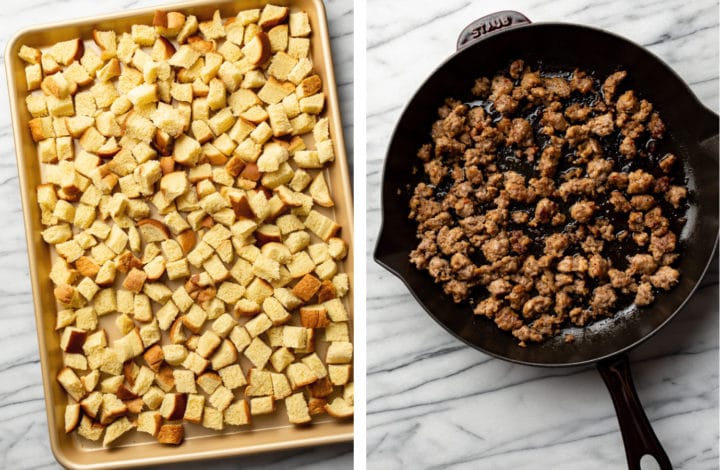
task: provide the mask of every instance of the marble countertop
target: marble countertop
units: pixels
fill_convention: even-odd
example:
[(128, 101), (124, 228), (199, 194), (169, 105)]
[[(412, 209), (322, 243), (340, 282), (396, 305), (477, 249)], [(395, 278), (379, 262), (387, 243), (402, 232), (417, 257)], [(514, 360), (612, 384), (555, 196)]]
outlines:
[[(16, 167), (3, 64), (0, 97), (0, 146), (0, 220), (4, 221), (4, 228), (0, 233), (0, 346), (0, 459), (0, 469), (35, 468), (60, 468), (50, 451), (39, 360), (21, 205)], [(61, 0), (50, 2), (43, 0), (11, 0), (3, 4), (3, 13), (0, 17), (0, 62), (4, 61), (5, 45), (17, 30), (37, 24), (84, 17), (152, 6), (167, 6), (171, 0)], [(353, 157), (353, 4), (351, 0), (325, 0), (349, 161)], [(243, 468), (282, 469), (288, 468), (339, 469), (352, 467), (353, 449), (351, 443), (215, 461), (212, 466), (221, 469)], [(199, 463), (172, 467), (185, 469), (204, 468)]]
[[(558, 369), (550, 370), (511, 364), (472, 350), (437, 326), (396, 278), (376, 264), (368, 252), (367, 299), (367, 458), (368, 468), (596, 469), (625, 468), (625, 457), (612, 402), (597, 372), (591, 368)], [(621, 1), (557, 0), (484, 1), (448, 0), (443, 2), (402, 0), (394, 2), (368, 1), (367, 192), (367, 218), (368, 250), (373, 251), (380, 222), (380, 184), (383, 162), (391, 133), (405, 104), (428, 75), (454, 51), (457, 35), (468, 23), (492, 11), (518, 10), (534, 21), (559, 21), (585, 24), (615, 32), (645, 46), (672, 66), (708, 108), (718, 111), (718, 3), (714, 0), (625, 2)], [(718, 466), (718, 272), (715, 264), (688, 305), (667, 328), (631, 353), (635, 382), (646, 411), (675, 468), (710, 469)]]

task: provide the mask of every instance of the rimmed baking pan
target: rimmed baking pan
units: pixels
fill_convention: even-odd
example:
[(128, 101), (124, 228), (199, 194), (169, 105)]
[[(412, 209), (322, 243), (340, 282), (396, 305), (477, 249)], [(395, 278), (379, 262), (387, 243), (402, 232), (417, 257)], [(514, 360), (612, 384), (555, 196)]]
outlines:
[[(35, 145), (28, 129), (29, 114), (23, 101), (27, 93), (23, 63), (17, 55), (21, 44), (44, 49), (57, 42), (79, 37), (90, 45), (93, 29), (129, 32), (132, 24), (151, 24), (155, 10), (176, 11), (196, 15), (201, 21), (211, 19), (214, 11), (219, 10), (223, 17), (234, 16), (239, 10), (262, 7), (267, 3), (288, 6), (291, 11), (301, 10), (307, 13), (312, 27), (310, 54), (314, 69), (322, 77), (331, 135), (334, 141), (335, 161), (328, 169), (326, 174), (335, 205), (329, 213), (342, 227), (343, 237), (351, 247), (348, 256), (341, 264), (341, 270), (349, 275), (352, 287), (353, 263), (352, 238), (353, 231), (352, 198), (350, 181), (324, 5), (321, 0), (242, 0), (238, 1), (198, 1), (173, 4), (32, 27), (18, 32), (8, 43), (5, 56), (12, 119), (29, 260), (32, 289), (51, 449), (60, 464), (69, 468), (122, 468), (217, 458), (351, 441), (353, 437), (353, 421), (324, 417), (313, 421), (312, 425), (299, 427), (288, 423), (284, 412), (256, 417), (251, 427), (229, 428), (221, 432), (214, 432), (186, 422), (186, 440), (180, 447), (162, 446), (149, 436), (134, 433), (111, 450), (63, 431), (63, 415), (68, 396), (54, 378), (63, 366), (58, 334), (54, 329), (56, 305), (49, 276), (52, 258), (51, 251), (41, 238), (41, 221), (35, 189), (41, 181), (41, 169)], [(352, 288), (344, 300), (352, 318)], [(240, 362), (246, 372), (249, 363)]]
[[(427, 313), (449, 332), (472, 347), (501, 359), (525, 365), (555, 367), (596, 364), (610, 391), (619, 419), (629, 467), (636, 470), (643, 455), (652, 454), (663, 469), (671, 468), (671, 464), (645, 416), (632, 383), (626, 352), (647, 339), (670, 322), (693, 293), (711, 261), (718, 234), (718, 117), (701, 104), (682, 80), (661, 60), (640, 46), (608, 32), (580, 25), (556, 23), (533, 24), (519, 12), (505, 11), (484, 17), (472, 23), (460, 33), (456, 51), (423, 83), (403, 112), (391, 139), (384, 167), (382, 194), (382, 226), (374, 254), (376, 261), (400, 278)], [(459, 96), (471, 89), (475, 78), (492, 75), (517, 58), (551, 67), (589, 70), (606, 77), (620, 68), (627, 70), (631, 88), (639, 92), (656, 106), (670, 130), (666, 136), (683, 165), (693, 197), (687, 215), (688, 221), (681, 235), (680, 283), (671, 291), (659, 296), (654, 304), (640, 312), (632, 311), (603, 320), (574, 333), (576, 341), (566, 342), (561, 334), (543, 343), (519, 347), (513, 336), (498, 329), (493, 322), (475, 315), (467, 304), (454, 304), (426, 272), (419, 271), (409, 262), (409, 253), (417, 247), (416, 224), (408, 218), (411, 192), (423, 176), (415, 153), (430, 137), (430, 127), (437, 118), (437, 110), (447, 96)]]

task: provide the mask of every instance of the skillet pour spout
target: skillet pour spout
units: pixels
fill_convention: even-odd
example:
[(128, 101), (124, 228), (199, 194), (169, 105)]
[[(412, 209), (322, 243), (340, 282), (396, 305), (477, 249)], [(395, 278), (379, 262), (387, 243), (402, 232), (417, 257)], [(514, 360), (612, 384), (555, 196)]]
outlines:
[[(423, 308), (440, 326), (475, 349), (503, 360), (531, 366), (560, 367), (595, 364), (607, 385), (617, 412), (630, 470), (638, 469), (643, 455), (651, 454), (663, 470), (672, 468), (670, 460), (656, 437), (639, 401), (631, 377), (627, 352), (665, 327), (683, 307), (698, 285), (709, 265), (718, 236), (718, 116), (703, 106), (684, 82), (668, 65), (644, 48), (612, 33), (580, 25), (560, 23), (532, 23), (519, 12), (505, 11), (481, 18), (464, 29), (458, 38), (457, 50), (427, 78), (405, 108), (391, 138), (385, 162), (382, 190), (382, 224), (374, 254), (375, 260), (399, 278)], [(470, 90), (476, 78), (493, 74), (517, 58), (558, 68), (588, 70), (605, 77), (621, 68), (627, 71), (631, 86), (651, 101), (661, 113), (669, 131), (666, 137), (683, 165), (691, 195), (686, 224), (680, 236), (681, 256), (676, 267), (681, 273), (678, 285), (672, 290), (659, 295), (651, 308), (619, 314), (586, 327), (569, 344), (560, 336), (521, 349), (510, 334), (498, 330), (492, 321), (473, 315), (470, 305), (451, 303), (433, 279), (410, 264), (409, 255), (416, 245), (416, 226), (408, 217), (410, 193), (420, 180), (422, 171), (418, 171), (416, 152), (429, 138), (429, 130), (436, 119), (436, 110), (454, 90)]]

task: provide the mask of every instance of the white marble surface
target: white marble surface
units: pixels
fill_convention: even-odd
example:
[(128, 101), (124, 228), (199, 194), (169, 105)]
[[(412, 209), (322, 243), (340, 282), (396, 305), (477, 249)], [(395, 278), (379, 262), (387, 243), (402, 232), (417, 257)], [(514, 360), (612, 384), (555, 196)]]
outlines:
[[(0, 204), (0, 220), (4, 221), (0, 234), (0, 469), (37, 468), (58, 468), (49, 446), (34, 317), (32, 305), (25, 240), (10, 117), (8, 113), (7, 89), (3, 62), (0, 98)], [(12, 0), (3, 3), (3, 12), (0, 16), (0, 62), (4, 61), (5, 44), (18, 29), (41, 23), (52, 22), (156, 5), (168, 5), (169, 0), (56, 0)], [(353, 38), (353, 4), (351, 0), (325, 0), (341, 107), (343, 116), (348, 157), (352, 162)], [(339, 469), (352, 467), (352, 443), (216, 461), (212, 464), (216, 469), (247, 468), (280, 469), (290, 468)], [(207, 466), (200, 464), (189, 464), (172, 468), (192, 469)]]
[[(436, 325), (420, 308), (400, 282), (373, 262), (368, 252), (367, 438), (368, 468), (595, 469), (625, 468), (625, 458), (612, 404), (597, 372), (591, 368), (546, 370), (506, 363), (468, 348)], [(467, 23), (491, 12), (510, 8), (522, 12), (534, 21), (565, 21), (591, 25), (618, 33), (644, 45), (667, 62), (687, 81), (706, 107), (718, 111), (718, 5), (716, 0), (635, 2), (575, 0), (471, 1), (370, 0), (368, 4), (367, 195), (368, 250), (373, 251), (380, 220), (379, 188), (382, 166), (390, 135), (404, 105), (433, 69), (454, 51), (457, 35)], [(718, 468), (718, 299), (717, 270), (715, 266), (693, 299), (670, 326), (631, 354), (636, 386), (649, 417), (676, 468), (697, 469)]]

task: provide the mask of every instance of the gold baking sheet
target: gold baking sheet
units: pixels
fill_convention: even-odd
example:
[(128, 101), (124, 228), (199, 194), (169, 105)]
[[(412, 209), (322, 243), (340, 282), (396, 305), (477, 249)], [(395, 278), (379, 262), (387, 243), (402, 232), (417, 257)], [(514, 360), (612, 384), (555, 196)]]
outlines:
[[(159, 445), (153, 438), (134, 431), (124, 436), (111, 449), (64, 432), (64, 409), (68, 399), (55, 378), (62, 365), (59, 336), (54, 329), (56, 306), (49, 274), (52, 260), (50, 250), (41, 237), (40, 211), (37, 204), (35, 187), (41, 182), (40, 162), (27, 125), (31, 117), (26, 109), (24, 99), (27, 94), (23, 61), (16, 55), (22, 44), (43, 49), (57, 42), (77, 37), (90, 42), (93, 29), (129, 31), (132, 24), (151, 24), (154, 10), (177, 11), (196, 15), (200, 21), (211, 19), (213, 11), (219, 9), (223, 17), (234, 16), (239, 10), (262, 7), (266, 2), (255, 0), (242, 0), (230, 2), (204, 1), (186, 2), (32, 27), (18, 32), (8, 43), (5, 57), (22, 203), (28, 249), (29, 263), (51, 448), (59, 463), (68, 468), (122, 468), (217, 458), (349, 441), (353, 438), (353, 421), (339, 421), (326, 416), (316, 417), (311, 425), (300, 427), (289, 424), (281, 404), (273, 415), (254, 417), (252, 426), (227, 428), (220, 433), (186, 422), (186, 441), (179, 447)], [(353, 290), (352, 196), (326, 18), (322, 0), (276, 0), (272, 3), (307, 12), (312, 26), (311, 53), (314, 69), (323, 79), (323, 90), (326, 96), (326, 110), (335, 147), (336, 160), (327, 170), (328, 181), (335, 203), (330, 215), (343, 227), (342, 236), (350, 246), (349, 255), (339, 267), (349, 275), (351, 288), (345, 300), (352, 318)], [(241, 361), (244, 371), (249, 365)]]

